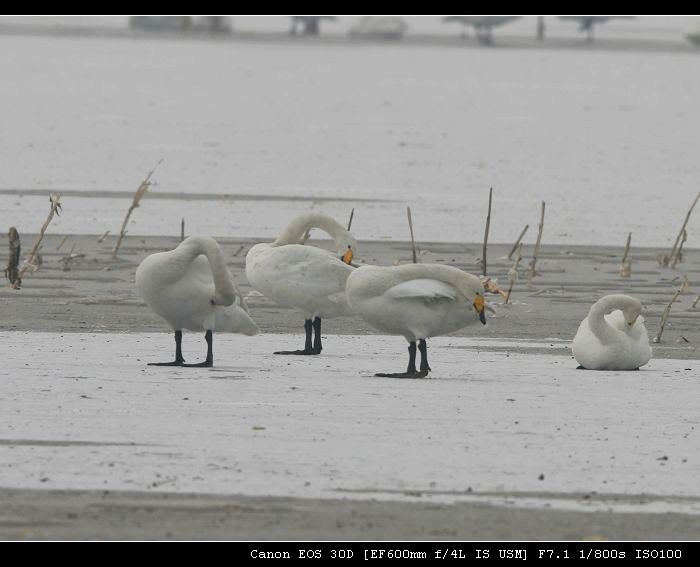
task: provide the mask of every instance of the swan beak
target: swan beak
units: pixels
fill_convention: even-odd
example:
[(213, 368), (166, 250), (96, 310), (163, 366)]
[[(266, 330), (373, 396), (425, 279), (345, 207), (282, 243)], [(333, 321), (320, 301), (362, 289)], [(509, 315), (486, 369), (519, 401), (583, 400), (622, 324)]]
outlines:
[(635, 324), (638, 318), (638, 316), (631, 321), (628, 321), (628, 324), (631, 328)]
[(341, 258), (342, 261), (347, 264), (350, 265), (353, 259), (354, 255), (350, 246), (348, 246), (348, 250), (345, 253)]
[(479, 319), (484, 326), (487, 323), (485, 315), (485, 302), (483, 296), (480, 295), (476, 297), (473, 303), (475, 309), (479, 315)]

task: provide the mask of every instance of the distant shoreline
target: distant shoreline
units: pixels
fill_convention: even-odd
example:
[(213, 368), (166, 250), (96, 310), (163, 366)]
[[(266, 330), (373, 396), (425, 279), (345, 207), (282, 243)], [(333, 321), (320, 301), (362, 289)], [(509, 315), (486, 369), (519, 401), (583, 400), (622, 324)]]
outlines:
[(0, 35), (52, 37), (61, 38), (96, 38), (152, 40), (175, 40), (259, 43), (312, 46), (317, 45), (357, 45), (409, 47), (434, 47), (469, 48), (498, 50), (503, 49), (551, 49), (598, 52), (603, 51), (627, 52), (631, 51), (669, 53), (698, 53), (699, 49), (680, 36), (678, 41), (657, 39), (597, 38), (589, 44), (583, 37), (574, 36), (570, 38), (552, 37), (539, 41), (534, 36), (512, 35), (496, 36), (493, 45), (484, 46), (472, 37), (463, 38), (456, 34), (439, 34), (411, 33), (398, 40), (351, 37), (347, 35), (333, 34), (314, 36), (292, 36), (285, 31), (276, 32), (264, 31), (235, 31), (229, 34), (200, 31), (176, 32), (168, 30), (146, 31), (124, 28), (59, 25), (15, 24), (0, 23)]

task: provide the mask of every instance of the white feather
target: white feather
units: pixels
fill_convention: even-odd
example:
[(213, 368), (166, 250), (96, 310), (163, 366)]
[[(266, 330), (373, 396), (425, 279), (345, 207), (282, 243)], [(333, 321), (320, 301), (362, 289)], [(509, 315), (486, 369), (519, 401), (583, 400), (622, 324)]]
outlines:
[(624, 295), (610, 295), (602, 298), (592, 306), (587, 317), (582, 321), (572, 344), (572, 351), (576, 360), (582, 367), (592, 370), (635, 370), (648, 363), (652, 354), (643, 317), (639, 315), (642, 304), (634, 298)]
[(479, 321), (479, 316), (473, 304), (477, 294), (484, 295), (483, 286), (478, 278), (449, 266), (425, 264), (412, 264), (388, 267), (364, 266), (355, 270), (348, 279), (346, 292), (351, 308), (371, 325), (383, 332), (403, 336), (410, 342), (453, 332)]
[[(354, 269), (340, 259), (349, 246), (356, 252), (356, 242), (352, 235), (331, 218), (318, 214), (306, 214), (294, 219), (275, 242), (259, 244), (251, 248), (246, 257), (246, 275), (249, 282), (255, 289), (278, 304), (298, 309), (303, 312), (305, 319), (338, 317), (352, 314), (345, 296), (345, 287), (347, 279)], [(334, 238), (337, 250), (336, 254), (313, 246), (298, 244), (311, 228), (321, 228)]]
[(141, 263), (136, 272), (136, 284), (140, 294), (147, 304), (175, 330), (187, 329), (195, 331), (235, 332), (253, 336), (260, 331), (249, 315), (247, 307), (238, 290), (229, 271), (226, 267), (222, 252), (214, 239), (201, 236), (191, 236), (185, 240), (174, 250), (150, 255)]
[(401, 283), (392, 287), (385, 292), (384, 297), (391, 299), (421, 299), (425, 301), (430, 301), (440, 299), (457, 300), (458, 292), (454, 287), (444, 282), (438, 280), (425, 278), (420, 278)]

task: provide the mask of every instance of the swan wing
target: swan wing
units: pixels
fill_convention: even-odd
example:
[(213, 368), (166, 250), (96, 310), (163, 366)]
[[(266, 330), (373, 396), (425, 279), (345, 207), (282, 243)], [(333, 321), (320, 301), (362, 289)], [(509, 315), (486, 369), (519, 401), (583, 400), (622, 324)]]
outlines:
[(337, 295), (344, 297), (346, 282), (353, 268), (329, 254), (327, 258), (319, 261), (301, 262), (295, 265), (288, 265), (283, 277), (287, 279), (288, 284), (304, 290), (307, 294), (317, 294), (329, 297)]
[(384, 293), (385, 297), (398, 300), (407, 299), (421, 299), (428, 302), (447, 299), (453, 301), (458, 298), (458, 291), (452, 286), (442, 281), (428, 278), (410, 280), (396, 285), (390, 288)]
[(185, 277), (186, 278), (201, 285), (209, 285), (214, 286), (214, 280), (209, 263), (205, 255), (198, 255), (189, 265)]
[(327, 297), (336, 294), (344, 294), (347, 279), (354, 269), (329, 252), (310, 246), (288, 245), (283, 247), (269, 249), (246, 266), (246, 272), (250, 281), (264, 293), (276, 291), (273, 295), (284, 294), (286, 289), (290, 295), (321, 296)]
[(621, 310), (616, 310), (604, 316), (606, 321), (612, 328), (621, 332), (630, 338), (630, 339), (648, 343), (648, 337), (644, 321), (644, 317), (640, 315), (637, 319), (634, 325), (630, 327), (625, 319)]
[(572, 344), (573, 353), (577, 362), (585, 368), (595, 370), (633, 370), (645, 365), (651, 358), (651, 351), (643, 317), (639, 317), (634, 326), (630, 327), (625, 320), (622, 311), (617, 310), (605, 315), (605, 320), (610, 329), (610, 333), (603, 340), (593, 332), (590, 326), (588, 317), (582, 322)]
[(628, 334), (628, 325), (621, 310), (615, 310), (610, 313), (605, 315), (605, 321), (613, 328), (626, 334)]
[[(199, 289), (201, 293), (207, 293), (213, 296), (215, 292), (215, 287), (214, 278), (208, 261), (205, 255), (200, 255), (193, 260), (189, 266), (185, 278), (182, 279), (188, 282), (192, 289)], [(247, 313), (249, 313), (249, 309), (236, 283), (230, 270), (227, 270), (233, 289), (234, 295), (234, 300), (231, 305), (235, 305), (240, 307)]]

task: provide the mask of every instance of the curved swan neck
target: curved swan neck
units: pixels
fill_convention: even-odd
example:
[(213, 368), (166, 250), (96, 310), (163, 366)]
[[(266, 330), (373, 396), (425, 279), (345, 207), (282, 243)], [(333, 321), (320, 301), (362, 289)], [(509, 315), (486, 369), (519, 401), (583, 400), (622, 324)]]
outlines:
[(437, 280), (452, 286), (466, 299), (473, 301), (476, 295), (484, 293), (482, 282), (478, 277), (467, 273), (455, 267), (435, 264), (404, 264), (397, 267), (389, 267), (384, 269), (393, 270), (398, 270), (399, 278), (404, 281), (427, 278)]
[(303, 243), (307, 232), (313, 228), (317, 228), (322, 230), (331, 236), (337, 245), (344, 238), (350, 233), (341, 225), (333, 219), (325, 215), (318, 213), (308, 213), (300, 216), (294, 219), (270, 246), (281, 246), (291, 244), (299, 244)]
[(432, 278), (454, 286), (459, 288), (459, 281), (465, 275), (458, 269), (453, 267), (434, 264), (403, 264), (400, 266), (402, 275), (406, 280), (420, 278)]
[(613, 337), (617, 336), (617, 332), (613, 327), (609, 325), (605, 319), (605, 315), (614, 310), (624, 308), (628, 297), (623, 295), (611, 295), (600, 299), (590, 308), (588, 316), (589, 326), (592, 332), (602, 340), (609, 340)]
[(218, 244), (213, 238), (202, 236), (191, 236), (186, 239), (173, 251), (186, 257), (188, 264), (201, 254), (205, 255), (209, 263), (214, 282), (215, 290), (215, 294), (213, 300), (214, 304), (226, 306), (233, 304), (235, 300), (235, 288), (231, 279), (226, 265), (224, 256)]

